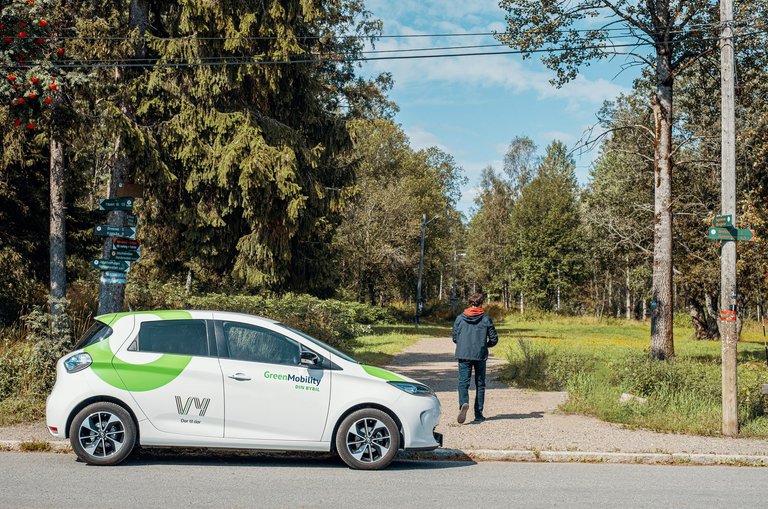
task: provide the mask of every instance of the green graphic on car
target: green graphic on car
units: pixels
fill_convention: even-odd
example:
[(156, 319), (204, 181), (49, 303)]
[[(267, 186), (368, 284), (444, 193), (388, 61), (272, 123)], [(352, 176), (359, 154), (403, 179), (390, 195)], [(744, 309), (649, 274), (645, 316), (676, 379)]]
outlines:
[[(112, 386), (121, 389), (134, 392), (139, 392), (155, 390), (166, 385), (178, 377), (191, 361), (192, 357), (187, 355), (164, 355), (152, 362), (141, 364), (133, 364), (122, 360), (114, 355), (110, 346), (110, 338), (83, 349), (90, 354), (93, 360), (91, 368), (100, 379)], [(152, 314), (158, 316), (162, 319), (183, 319), (192, 317), (189, 313), (184, 311), (156, 311), (150, 312), (116, 313), (99, 317), (100, 321), (109, 325), (114, 323), (123, 316), (141, 314)]]

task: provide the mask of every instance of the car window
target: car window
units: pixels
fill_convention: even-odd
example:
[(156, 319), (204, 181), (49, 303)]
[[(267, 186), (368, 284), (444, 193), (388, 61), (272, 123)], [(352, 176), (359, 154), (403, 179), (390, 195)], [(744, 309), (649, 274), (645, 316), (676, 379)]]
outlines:
[(234, 322), (223, 322), (224, 335), (228, 346), (230, 358), (238, 360), (278, 364), (298, 365), (300, 360), (300, 345), (280, 334), (270, 330), (246, 324)]
[(205, 320), (163, 320), (157, 321), (143, 322), (140, 327), (137, 350), (143, 352), (165, 353), (169, 354), (203, 356), (209, 356), (206, 325)]
[(75, 346), (74, 350), (82, 349), (97, 343), (105, 339), (111, 335), (113, 331), (112, 328), (99, 321), (95, 321), (93, 325), (88, 329)]

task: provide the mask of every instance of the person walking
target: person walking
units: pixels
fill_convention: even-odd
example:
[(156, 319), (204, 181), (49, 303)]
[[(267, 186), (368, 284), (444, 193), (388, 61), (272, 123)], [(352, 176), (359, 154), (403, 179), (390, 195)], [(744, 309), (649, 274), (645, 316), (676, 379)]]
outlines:
[(485, 421), (483, 413), (486, 382), (486, 364), (489, 353), (488, 348), (495, 346), (498, 342), (498, 336), (492, 320), (481, 307), (484, 301), (484, 296), (479, 293), (473, 293), (468, 299), (470, 306), (460, 315), (456, 318), (452, 330), (452, 340), (456, 344), (455, 357), (458, 362), (458, 380), (459, 410), (457, 422), (461, 424), (465, 423), (469, 406), (469, 388), (473, 370), (476, 390), (474, 408), (474, 422), (479, 423)]

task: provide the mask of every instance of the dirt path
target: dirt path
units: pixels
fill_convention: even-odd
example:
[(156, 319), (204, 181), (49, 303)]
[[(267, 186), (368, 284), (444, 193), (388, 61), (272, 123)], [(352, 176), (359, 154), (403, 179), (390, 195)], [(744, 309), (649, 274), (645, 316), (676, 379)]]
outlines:
[[(396, 355), (388, 368), (428, 384), (436, 391), (444, 412), (437, 430), (445, 435), (445, 448), (467, 449), (557, 450), (561, 451), (694, 453), (768, 455), (768, 441), (755, 439), (714, 437), (704, 437), (628, 429), (590, 417), (562, 414), (557, 407), (567, 399), (566, 392), (536, 392), (509, 387), (495, 380), (504, 361), (493, 357), (489, 359), (485, 411), (488, 420), (481, 424), (457, 425), (458, 398), (456, 390), (457, 367), (453, 356), (454, 346), (450, 338), (426, 338)], [(474, 389), (470, 390), (470, 408), (474, 397)]]

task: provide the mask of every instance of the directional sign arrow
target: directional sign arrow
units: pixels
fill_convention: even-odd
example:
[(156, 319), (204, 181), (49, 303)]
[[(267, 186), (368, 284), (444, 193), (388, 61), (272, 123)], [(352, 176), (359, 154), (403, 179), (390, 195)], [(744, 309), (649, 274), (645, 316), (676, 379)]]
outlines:
[(132, 239), (134, 239), (136, 234), (136, 229), (132, 227), (120, 227), (105, 225), (99, 225), (94, 228), (96, 236), (105, 236), (122, 237)]
[(101, 199), (99, 201), (99, 210), (104, 211), (112, 211), (116, 210), (125, 211), (131, 211), (133, 207), (133, 198), (127, 197), (123, 198)]
[(132, 261), (133, 262), (139, 261), (140, 257), (140, 248), (136, 250), (115, 250), (114, 248), (111, 252), (111, 259), (116, 260)]
[(125, 284), (127, 280), (126, 274), (121, 272), (101, 272), (100, 282), (107, 284)]
[(751, 241), (754, 236), (754, 231), (749, 229), (728, 227), (709, 227), (707, 235), (708, 239), (726, 241)]
[(130, 270), (130, 262), (126, 261), (118, 260), (101, 259), (97, 259), (92, 262), (94, 267), (99, 270), (104, 271), (126, 272)]
[(133, 240), (125, 238), (114, 238), (112, 242), (114, 250), (140, 250), (140, 240)]

